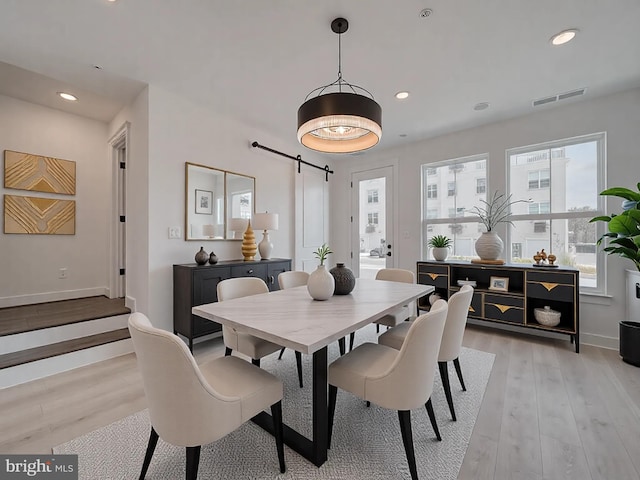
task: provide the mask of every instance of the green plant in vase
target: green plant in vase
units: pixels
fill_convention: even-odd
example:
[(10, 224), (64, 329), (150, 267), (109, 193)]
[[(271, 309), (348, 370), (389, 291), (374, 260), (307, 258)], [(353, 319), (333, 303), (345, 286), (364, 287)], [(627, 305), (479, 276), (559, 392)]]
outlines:
[(314, 253), (314, 256), (320, 260), (320, 265), (324, 265), (324, 262), (327, 258), (329, 254), (333, 253), (328, 245), (324, 244), (322, 246), (317, 249)]
[(334, 294), (335, 286), (335, 279), (326, 268), (324, 263), (329, 254), (333, 253), (328, 245), (324, 244), (314, 252), (314, 256), (320, 260), (320, 263), (315, 271), (310, 274), (307, 284), (307, 289), (309, 293), (314, 300), (326, 300)]
[(431, 248), (431, 252), (434, 259), (438, 261), (443, 261), (447, 258), (449, 250), (452, 245), (452, 240), (444, 235), (435, 235), (428, 240), (427, 246)]
[[(622, 198), (622, 213), (594, 217), (589, 222), (606, 222), (608, 231), (597, 240), (597, 246), (608, 240), (608, 246), (602, 249), (609, 255), (616, 255), (631, 260), (636, 267), (636, 271), (628, 270), (626, 275), (627, 281), (627, 292), (637, 291), (640, 280), (640, 181), (637, 185), (638, 192), (622, 187), (614, 187), (602, 191), (600, 195)], [(633, 298), (627, 298), (627, 308), (631, 317), (629, 320), (624, 320), (619, 323), (619, 352), (624, 362), (640, 367), (640, 300)]]

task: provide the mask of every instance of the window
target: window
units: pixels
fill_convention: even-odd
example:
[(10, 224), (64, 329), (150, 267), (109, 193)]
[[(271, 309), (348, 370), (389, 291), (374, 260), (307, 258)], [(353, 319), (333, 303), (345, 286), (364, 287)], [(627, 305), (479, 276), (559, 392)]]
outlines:
[(529, 215), (530, 214), (543, 214), (550, 213), (550, 203), (548, 202), (532, 202), (528, 204)]
[(378, 220), (378, 212), (371, 212), (367, 214), (368, 218), (368, 224), (371, 225), (378, 225), (379, 221)]
[(476, 181), (476, 193), (479, 194), (486, 194), (486, 178), (482, 177), (484, 178), (477, 178)]
[(532, 171), (528, 171), (528, 189), (536, 189), (549, 188), (550, 184), (550, 173), (548, 169)]
[(508, 190), (512, 193), (514, 200), (529, 199), (529, 203), (522, 203), (512, 206), (512, 225), (508, 227), (509, 240), (512, 246), (509, 261), (530, 262), (534, 254), (543, 248), (546, 252), (555, 254), (559, 264), (573, 266), (580, 270), (580, 288), (584, 292), (604, 293), (604, 269), (606, 255), (596, 254), (596, 241), (604, 232), (604, 226), (597, 223), (592, 224), (588, 221), (595, 216), (604, 215), (603, 199), (598, 193), (604, 189), (605, 133), (585, 136), (561, 140), (539, 145), (508, 150)]
[(367, 203), (378, 203), (378, 191), (379, 190), (376, 189), (372, 190), (368, 190), (367, 193)]
[[(453, 247), (450, 253), (451, 257), (459, 259), (470, 259), (476, 256), (473, 245), (483, 230), (478, 228), (480, 224), (475, 216), (470, 215), (464, 216), (467, 209), (486, 199), (486, 164), (488, 155), (483, 154), (473, 156), (443, 161), (422, 166), (422, 245), (424, 246), (433, 235), (447, 235), (452, 241)], [(445, 187), (447, 194), (438, 196), (438, 185), (443, 191)], [(483, 185), (482, 191), (478, 192), (478, 185)], [(428, 251), (425, 247), (423, 255), (427, 255)]]

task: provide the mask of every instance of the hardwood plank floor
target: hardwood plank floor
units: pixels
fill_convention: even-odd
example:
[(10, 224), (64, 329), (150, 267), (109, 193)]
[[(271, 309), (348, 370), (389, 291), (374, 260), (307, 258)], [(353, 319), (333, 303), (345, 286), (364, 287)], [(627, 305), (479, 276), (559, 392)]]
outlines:
[[(495, 353), (496, 359), (474, 430), (459, 476), (460, 480), (565, 480), (640, 480), (640, 369), (623, 363), (616, 352), (585, 346), (576, 355), (569, 342), (469, 325), (465, 334), (464, 346)], [(115, 421), (144, 408), (146, 403), (134, 355), (130, 354), (97, 364), (0, 391), (0, 453), (50, 453), (52, 447)], [(195, 355), (198, 361), (223, 354), (222, 341), (217, 339), (195, 345)]]

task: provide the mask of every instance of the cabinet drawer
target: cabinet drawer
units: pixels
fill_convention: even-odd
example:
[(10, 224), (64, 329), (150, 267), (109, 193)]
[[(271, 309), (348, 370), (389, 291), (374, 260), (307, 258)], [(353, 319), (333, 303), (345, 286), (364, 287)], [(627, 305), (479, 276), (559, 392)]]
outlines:
[(449, 271), (448, 266), (444, 265), (438, 265), (426, 263), (418, 264), (418, 275), (423, 274), (432, 273), (448, 275)]
[(573, 302), (574, 300), (575, 288), (571, 285), (561, 284), (553, 282), (539, 282), (527, 281), (527, 291), (526, 293), (528, 297), (550, 300), (555, 300), (567, 302)]
[(485, 294), (484, 297), (484, 317), (487, 319), (496, 320), (520, 324), (524, 324), (525, 315), (524, 306), (524, 297), (514, 297)]
[(435, 273), (424, 273), (420, 272), (418, 276), (417, 282), (424, 285), (431, 285), (438, 288), (442, 288), (447, 289), (449, 286), (449, 276), (445, 274)]
[(469, 307), (469, 316), (471, 317), (482, 318), (482, 293), (478, 293), (474, 292), (471, 303)]
[(250, 264), (252, 265), (240, 266), (235, 266), (231, 267), (231, 278), (244, 277), (256, 277), (260, 278), (264, 280), (267, 275), (267, 265), (262, 265)]
[(527, 281), (532, 282), (543, 282), (561, 284), (574, 286), (575, 282), (575, 275), (568, 273), (542, 272), (538, 271), (533, 272), (529, 270), (526, 275)]

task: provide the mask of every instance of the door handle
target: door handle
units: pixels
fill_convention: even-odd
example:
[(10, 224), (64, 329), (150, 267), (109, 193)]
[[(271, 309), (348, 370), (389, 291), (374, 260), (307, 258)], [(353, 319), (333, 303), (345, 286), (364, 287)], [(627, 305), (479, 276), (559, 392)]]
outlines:
[(387, 254), (386, 255), (390, 257), (392, 255), (391, 252), (387, 252)]

